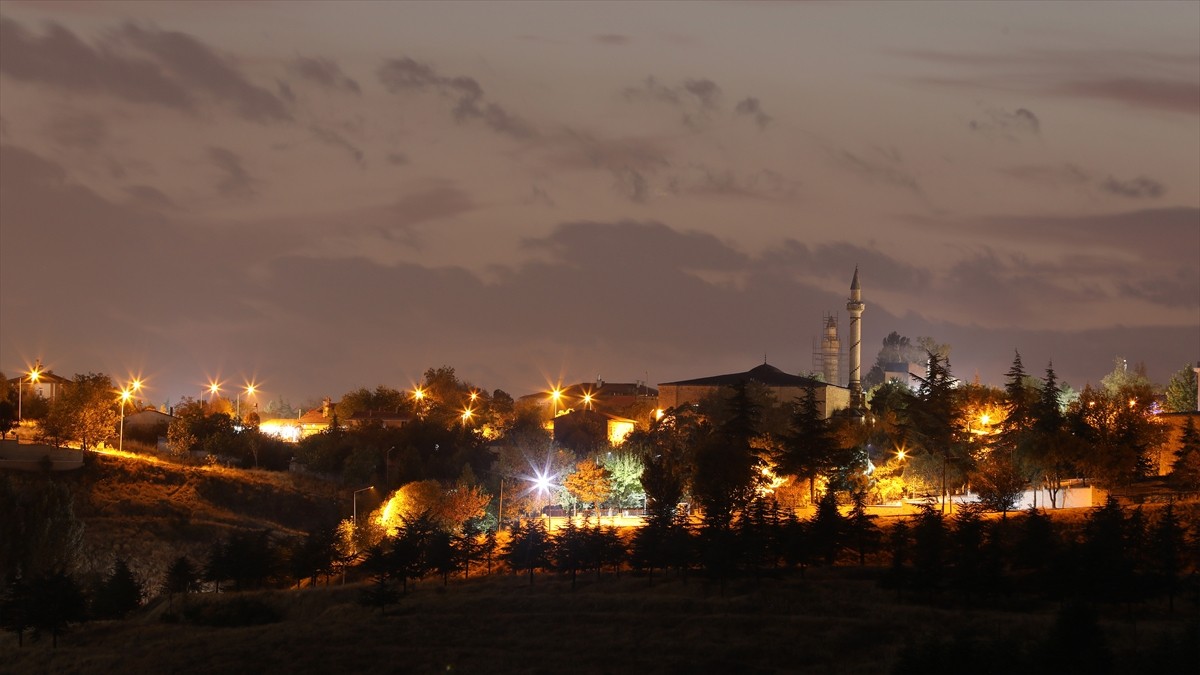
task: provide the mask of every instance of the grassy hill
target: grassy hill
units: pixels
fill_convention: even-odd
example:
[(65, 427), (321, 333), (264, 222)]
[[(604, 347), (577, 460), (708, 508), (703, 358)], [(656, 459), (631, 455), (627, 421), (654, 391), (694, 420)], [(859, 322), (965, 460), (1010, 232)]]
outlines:
[[(201, 563), (209, 546), (235, 529), (271, 530), (282, 535), (300, 535), (317, 526), (332, 523), (339, 517), (338, 506), (348, 503), (336, 486), (307, 477), (286, 473), (226, 469), (221, 467), (189, 466), (157, 461), (153, 457), (95, 454), (81, 471), (55, 474), (50, 479), (68, 484), (74, 494), (76, 515), (86, 524), (78, 569), (80, 573), (107, 572), (117, 554), (126, 558), (136, 575), (152, 585), (159, 583), (172, 559), (184, 554)], [(46, 478), (26, 474), (13, 477), (25, 480), (42, 480)]]

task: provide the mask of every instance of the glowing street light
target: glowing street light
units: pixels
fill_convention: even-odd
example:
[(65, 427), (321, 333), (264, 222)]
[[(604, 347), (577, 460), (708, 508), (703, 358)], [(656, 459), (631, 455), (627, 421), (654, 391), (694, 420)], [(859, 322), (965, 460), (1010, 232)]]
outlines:
[[(20, 425), (23, 419), (22, 402), (22, 394), (24, 386), (24, 375), (18, 382), (18, 425)], [(40, 361), (30, 371), (27, 375), (31, 385), (36, 384), (40, 377), (42, 371), (39, 371)]]
[(208, 387), (209, 397), (209, 405), (211, 406), (215, 397), (219, 394), (220, 390), (220, 383), (215, 381), (210, 382)]
[(562, 390), (556, 387), (550, 393), (550, 397), (552, 401), (553, 411), (554, 416), (557, 416), (558, 404), (563, 394)]
[(125, 415), (125, 406), (132, 398), (134, 393), (140, 390), (142, 385), (141, 380), (135, 379), (127, 387), (121, 390), (120, 395), (120, 420), (119, 443), (119, 451), (123, 451), (123, 431)]
[[(244, 392), (247, 397), (252, 396), (256, 393), (257, 389), (256, 385), (252, 383), (245, 384)], [(243, 392), (239, 392), (236, 398), (236, 411), (235, 413), (240, 424), (242, 418), (240, 412), (240, 401)]]
[(463, 410), (461, 417), (464, 428), (473, 416), (473, 411), (468, 407)]
[(583, 396), (582, 400), (584, 404), (585, 410), (590, 410), (593, 408), (593, 404), (594, 396), (589, 392), (585, 392)]

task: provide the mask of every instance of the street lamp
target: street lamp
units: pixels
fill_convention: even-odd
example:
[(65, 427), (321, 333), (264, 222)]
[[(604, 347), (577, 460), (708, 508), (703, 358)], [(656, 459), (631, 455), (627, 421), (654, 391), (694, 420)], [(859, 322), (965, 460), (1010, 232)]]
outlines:
[(357, 495), (362, 492), (373, 490), (375, 486), (370, 486), (354, 491), (352, 495), (353, 507), (353, 521), (357, 527)]
[[(255, 394), (256, 390), (256, 386), (252, 383), (245, 385), (245, 392), (246, 396), (251, 396)], [(240, 424), (242, 419), (240, 413), (240, 401), (242, 392), (239, 392), (236, 401), (236, 415)]]
[(141, 386), (141, 382), (136, 379), (128, 386), (120, 391), (120, 420), (119, 443), (119, 451), (123, 452), (123, 431), (125, 415), (125, 406), (132, 398), (134, 392), (140, 390)]
[(558, 404), (562, 396), (562, 390), (558, 388), (554, 388), (550, 394), (553, 406), (552, 413), (553, 411), (553, 416), (557, 416)]
[[(22, 394), (24, 386), (25, 375), (18, 381), (18, 426), (20, 425), (23, 419), (22, 402)], [(41, 373), (36, 364), (32, 370), (28, 373), (28, 377), (31, 384), (36, 384), (40, 377)]]
[(209, 399), (209, 404), (211, 408), (211, 406), (215, 398), (220, 392), (220, 383), (214, 381), (209, 384), (208, 390), (210, 398)]

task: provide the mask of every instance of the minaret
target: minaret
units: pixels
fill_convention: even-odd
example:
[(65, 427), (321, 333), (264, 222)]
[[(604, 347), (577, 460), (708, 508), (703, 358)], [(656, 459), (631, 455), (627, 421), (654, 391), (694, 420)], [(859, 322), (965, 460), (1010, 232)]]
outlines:
[(861, 384), (861, 317), (866, 305), (862, 301), (861, 288), (858, 275), (858, 268), (856, 267), (850, 289), (850, 296), (846, 307), (850, 317), (849, 381), (848, 386), (850, 393), (850, 408), (853, 412), (863, 409), (863, 394)]
[(840, 340), (838, 334), (837, 318), (832, 315), (826, 315), (825, 320), (824, 334), (821, 343), (821, 354), (822, 372), (825, 382), (834, 385), (840, 385), (839, 361), (840, 349)]

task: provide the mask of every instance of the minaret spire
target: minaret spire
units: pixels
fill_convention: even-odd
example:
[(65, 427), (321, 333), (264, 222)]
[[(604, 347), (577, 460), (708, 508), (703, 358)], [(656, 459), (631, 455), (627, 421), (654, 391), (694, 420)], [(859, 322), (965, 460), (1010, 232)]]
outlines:
[(863, 394), (861, 384), (861, 317), (866, 305), (862, 301), (862, 295), (858, 267), (856, 266), (850, 289), (850, 296), (846, 307), (850, 317), (849, 381), (848, 386), (850, 390), (850, 409), (855, 412), (864, 409)]

